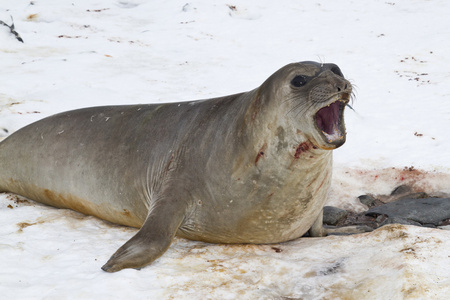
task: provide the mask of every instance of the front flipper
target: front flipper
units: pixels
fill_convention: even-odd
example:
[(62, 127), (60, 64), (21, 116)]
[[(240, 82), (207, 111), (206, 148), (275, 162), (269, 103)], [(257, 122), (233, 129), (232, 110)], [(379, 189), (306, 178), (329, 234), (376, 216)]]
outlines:
[(172, 199), (159, 199), (155, 205), (151, 210), (146, 220), (139, 232), (117, 250), (102, 268), (105, 272), (116, 272), (126, 268), (132, 268), (139, 269), (151, 263), (162, 255), (169, 247), (176, 233), (184, 218), (186, 210), (186, 206), (181, 201), (177, 202)]
[(367, 226), (363, 226), (359, 225), (355, 226), (333, 227), (331, 226), (323, 227), (323, 209), (318, 217), (308, 232), (311, 237), (323, 237), (329, 235), (347, 235), (368, 232), (372, 231), (373, 229)]

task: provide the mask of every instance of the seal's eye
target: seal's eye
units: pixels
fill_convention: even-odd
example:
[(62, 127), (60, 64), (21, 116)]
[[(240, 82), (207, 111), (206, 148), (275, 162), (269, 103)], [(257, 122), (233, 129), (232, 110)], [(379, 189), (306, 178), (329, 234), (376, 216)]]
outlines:
[(292, 85), (296, 87), (301, 87), (305, 85), (308, 81), (308, 79), (307, 77), (302, 75), (297, 75), (299, 76), (295, 76), (293, 80), (291, 82)]

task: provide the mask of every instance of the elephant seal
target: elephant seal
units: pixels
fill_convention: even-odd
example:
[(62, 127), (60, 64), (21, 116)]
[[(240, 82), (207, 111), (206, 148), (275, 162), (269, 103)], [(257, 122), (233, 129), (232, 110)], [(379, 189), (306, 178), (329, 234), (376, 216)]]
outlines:
[(215, 243), (277, 243), (299, 238), (309, 230), (312, 236), (323, 236), (326, 232), (322, 226), (322, 210), (330, 184), (332, 169), (332, 150), (344, 144), (346, 136), (343, 114), (352, 92), (352, 85), (345, 78), (337, 65), (302, 62), (287, 65), (270, 76), (260, 87), (248, 92), (214, 99), (177, 103), (94, 107), (60, 113), (36, 122), (17, 131), (0, 143), (0, 191), (16, 193), (39, 202), (61, 208), (68, 208), (115, 223), (140, 228), (137, 234), (116, 251), (102, 269), (111, 273), (126, 268), (140, 268), (154, 261), (166, 251), (175, 235), (189, 239)]

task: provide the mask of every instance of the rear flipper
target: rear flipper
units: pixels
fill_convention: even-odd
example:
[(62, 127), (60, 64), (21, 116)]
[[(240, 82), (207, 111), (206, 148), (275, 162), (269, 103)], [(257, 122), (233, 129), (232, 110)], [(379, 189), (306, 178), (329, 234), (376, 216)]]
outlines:
[(171, 199), (161, 199), (156, 204), (149, 214), (144, 224), (138, 233), (117, 250), (102, 268), (105, 272), (116, 272), (126, 268), (132, 268), (139, 269), (151, 263), (162, 255), (169, 247), (175, 235), (185, 216), (185, 205), (181, 202), (177, 202)]
[(311, 237), (323, 237), (329, 235), (346, 235), (355, 234), (373, 231), (372, 227), (366, 226), (353, 226), (335, 227), (329, 226), (323, 227), (323, 209), (322, 211), (308, 232)]

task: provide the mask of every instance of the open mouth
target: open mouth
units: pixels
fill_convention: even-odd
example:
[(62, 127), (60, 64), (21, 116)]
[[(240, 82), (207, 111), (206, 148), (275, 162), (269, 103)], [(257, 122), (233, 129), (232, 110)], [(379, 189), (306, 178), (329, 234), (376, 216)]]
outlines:
[(337, 144), (344, 142), (345, 136), (345, 126), (343, 120), (343, 113), (344, 109), (348, 102), (348, 99), (342, 98), (318, 110), (315, 116), (316, 125), (323, 135), (328, 143)]

